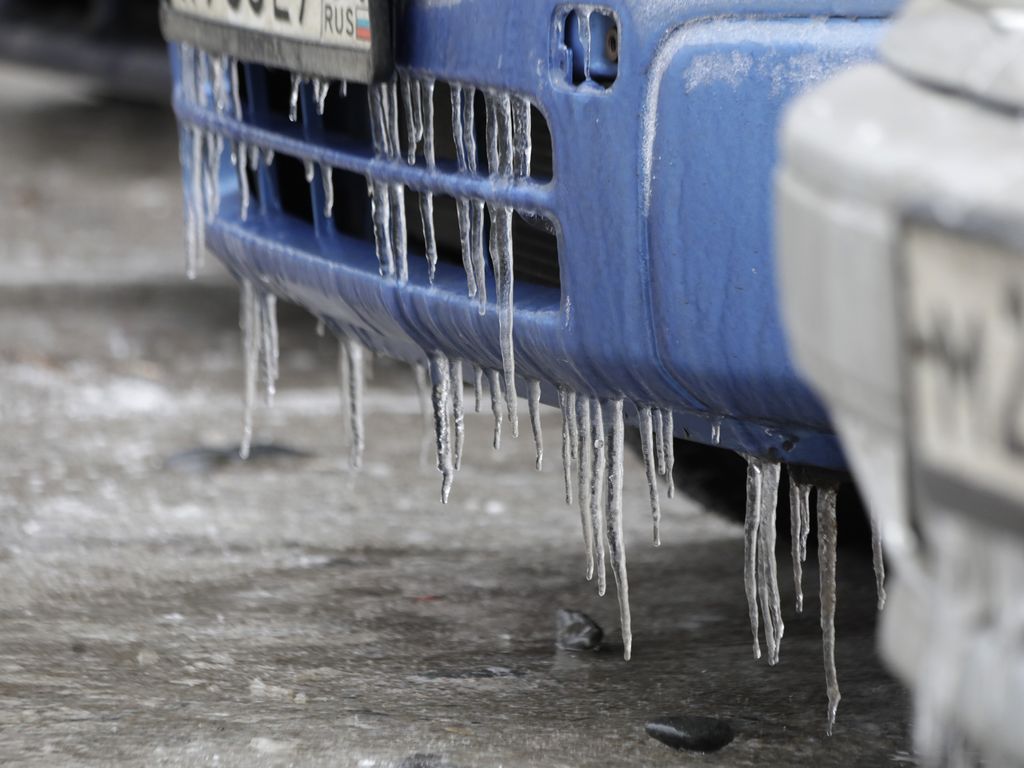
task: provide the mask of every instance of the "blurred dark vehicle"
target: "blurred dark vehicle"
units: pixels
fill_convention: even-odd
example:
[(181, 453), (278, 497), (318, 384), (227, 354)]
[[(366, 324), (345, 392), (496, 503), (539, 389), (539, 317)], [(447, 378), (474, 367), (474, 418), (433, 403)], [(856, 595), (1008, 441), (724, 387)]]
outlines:
[(91, 77), (106, 92), (116, 97), (158, 103), (165, 103), (170, 93), (170, 74), (166, 51), (159, 30), (157, 0), (0, 0), (0, 59)]

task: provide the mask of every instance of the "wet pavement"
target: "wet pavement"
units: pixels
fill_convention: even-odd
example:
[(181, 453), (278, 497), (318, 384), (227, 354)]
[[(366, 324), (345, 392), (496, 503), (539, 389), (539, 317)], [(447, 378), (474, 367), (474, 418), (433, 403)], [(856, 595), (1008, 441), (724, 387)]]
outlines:
[[(813, 562), (805, 572), (806, 613), (794, 614), (787, 541), (779, 544), (786, 633), (779, 667), (752, 660), (743, 587), (741, 529), (684, 498), (663, 503), (662, 548), (652, 548), (643, 466), (627, 455), (625, 518), (633, 603), (633, 661), (623, 662), (614, 593), (600, 600), (585, 579), (578, 513), (562, 503), (558, 413), (546, 408), (543, 425), (551, 459), (538, 474), (529, 435), (491, 450), (489, 415), (467, 416), (466, 458), (447, 508), (437, 502), (441, 478), (423, 452), (423, 420), (409, 369), (377, 360), (367, 394), (367, 452), (362, 473), (349, 471), (335, 376), (336, 349), (302, 312), (282, 307), (282, 377), (275, 409), (257, 412), (257, 457), (247, 464), (230, 459), (242, 423), (237, 294), (223, 274), (210, 268), (196, 285), (184, 282), (174, 130), (168, 114), (95, 101), (79, 89), (0, 68), (0, 232), (0, 427), (0, 763), (15, 765), (200, 765), (461, 766), (876, 766), (908, 763), (906, 696), (881, 668), (874, 650), (874, 589), (869, 550), (840, 549), (837, 660), (843, 695), (834, 737), (825, 737), (826, 703)], [(692, 716), (724, 719), (735, 738), (713, 755), (679, 752), (646, 735), (647, 722)], [(601, 652), (556, 650), (556, 612), (563, 608), (585, 612), (605, 630)]]

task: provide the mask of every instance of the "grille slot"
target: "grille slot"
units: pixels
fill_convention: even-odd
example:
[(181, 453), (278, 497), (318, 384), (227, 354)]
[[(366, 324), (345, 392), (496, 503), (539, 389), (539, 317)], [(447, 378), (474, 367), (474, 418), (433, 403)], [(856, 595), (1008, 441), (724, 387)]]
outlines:
[[(366, 85), (331, 83), (321, 116), (314, 98), (324, 84), (301, 83), (295, 120), (290, 120), (294, 82), (290, 72), (261, 65), (243, 65), (240, 94), (243, 122), (309, 145), (311, 157), (318, 147), (349, 154), (365, 163), (374, 152), (370, 90)], [(285, 217), (292, 223), (305, 222), (320, 237), (345, 237), (374, 246), (373, 208), (367, 189), (382, 180), (364, 175), (372, 170), (354, 171), (317, 164), (310, 182), (308, 160), (279, 150), (272, 165), (262, 171), (246, 170), (253, 201), (248, 216)], [(488, 169), (487, 99), (484, 90), (438, 80), (434, 83), (432, 103), (436, 167), (427, 169), (423, 142), (419, 142), (414, 164), (432, 177), (459, 174), (453, 124), (452, 93), (473, 94), (473, 135), (476, 145), (476, 177), (507, 185), (509, 177), (499, 178)], [(551, 223), (526, 214), (512, 217), (513, 271), (517, 281), (559, 288), (560, 284), (558, 241)], [(439, 261), (463, 268), (462, 241), (456, 199), (436, 191), (433, 195), (435, 239)], [(529, 179), (516, 178), (515, 184), (551, 180), (553, 175), (553, 150), (549, 128), (542, 114), (531, 103), (532, 160)], [(404, 192), (408, 258), (425, 260), (427, 245), (421, 215), (421, 199), (427, 192), (407, 183)], [(404, 82), (401, 75), (393, 86), (396, 98), (400, 156), (377, 155), (379, 161), (405, 166), (408, 161), (410, 114), (403, 89), (408, 81), (423, 98), (429, 93), (412, 79)], [(484, 256), (487, 272), (491, 271), (488, 251), (490, 219), (484, 215)], [(486, 187), (476, 187), (472, 195), (489, 203)], [(333, 192), (334, 207), (325, 206), (328, 191)], [(327, 251), (338, 252), (338, 244), (323, 243)], [(202, 107), (210, 112), (216, 107), (207, 101)], [(467, 116), (465, 101), (462, 116)]]

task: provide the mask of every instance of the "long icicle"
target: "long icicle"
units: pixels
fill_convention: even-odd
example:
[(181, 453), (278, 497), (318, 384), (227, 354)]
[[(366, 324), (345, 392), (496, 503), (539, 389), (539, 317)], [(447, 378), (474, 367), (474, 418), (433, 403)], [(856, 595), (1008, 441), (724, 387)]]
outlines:
[(648, 485), (653, 524), (653, 539), (655, 546), (660, 546), (660, 521), (661, 515), (653, 444), (654, 438), (652, 411), (651, 406), (640, 406), (638, 410), (642, 455), (645, 467)]
[(869, 513), (872, 540), (873, 566), (876, 584), (877, 608), (880, 611), (884, 609), (887, 597), (885, 586), (885, 570), (883, 550), (879, 524), (873, 513)]
[(279, 375), (279, 335), (277, 319), (277, 298), (273, 293), (264, 292), (260, 294), (261, 309), (260, 313), (262, 325), (261, 329), (265, 383), (265, 398), (268, 406), (272, 406), (276, 392), (276, 386)]
[(456, 471), (461, 469), (462, 458), (465, 439), (464, 390), (463, 371), (463, 365), (461, 360), (452, 360), (450, 364), (450, 370), (452, 397), (452, 406), (455, 430), (455, 440), (453, 449), (454, 467)]
[(531, 425), (534, 439), (536, 458), (536, 469), (542, 472), (544, 455), (543, 442), (543, 437), (540, 411), (541, 389), (541, 383), (537, 380), (531, 380), (529, 383), (529, 409)]
[[(424, 79), (418, 86), (420, 92), (424, 155), (428, 169), (434, 170), (436, 166), (434, 131), (434, 92), (435, 84), (433, 79)], [(429, 282), (434, 282), (438, 257), (435, 226), (433, 192), (420, 193), (420, 211), (423, 228), (425, 247), (425, 253), (428, 263), (428, 272)]]
[(593, 467), (590, 498), (592, 526), (595, 533), (594, 539), (595, 553), (595, 566), (597, 573), (598, 595), (604, 597), (607, 587), (606, 551), (605, 536), (600, 534), (606, 529), (606, 521), (604, 500), (607, 463), (607, 446), (603, 415), (603, 405), (598, 398), (590, 398), (591, 426), (590, 437), (593, 448)]
[(595, 531), (591, 517), (590, 498), (593, 469), (593, 447), (591, 436), (590, 398), (577, 396), (575, 412), (572, 416), (577, 424), (577, 479), (578, 485), (577, 496), (585, 549), (586, 577), (588, 581), (592, 579), (595, 567), (594, 550)]
[(349, 374), (349, 391), (348, 402), (350, 410), (349, 420), (351, 441), (350, 448), (350, 464), (355, 470), (362, 467), (365, 444), (364, 415), (363, 399), (365, 375), (364, 366), (364, 350), (361, 344), (353, 339), (345, 339), (344, 348)]
[(622, 526), (623, 520), (622, 499), (623, 477), (624, 429), (624, 407), (623, 400), (617, 399), (609, 402), (611, 420), (608, 451), (608, 465), (606, 511), (607, 543), (612, 565), (612, 572), (616, 582), (620, 614), (620, 620), (624, 649), (624, 659), (628, 661), (631, 657), (632, 638), (628, 580), (626, 564), (626, 552)]
[(768, 647), (768, 663), (775, 666), (779, 660), (781, 643), (784, 633), (784, 625), (782, 617), (776, 553), (777, 531), (776, 523), (778, 492), (781, 470), (781, 466), (778, 462), (762, 461), (761, 499), (762, 503), (759, 528), (758, 557), (760, 561), (760, 584), (766, 643)]
[(501, 377), (499, 372), (495, 370), (488, 370), (491, 406), (494, 421), (494, 431), (493, 446), (495, 450), (499, 450), (501, 445), (501, 430), (503, 418), (501, 403), (502, 396), (501, 387)]
[(569, 391), (564, 386), (558, 386), (559, 405), (562, 418), (562, 462), (566, 504), (570, 506), (573, 502), (573, 491), (571, 478), (572, 466), (571, 429), (570, 423), (575, 421), (574, 413), (569, 412)]
[(474, 409), (476, 413), (480, 413), (482, 408), (483, 376), (483, 368), (477, 364), (473, 364), (474, 376), (474, 401), (475, 399)]
[(670, 410), (666, 410), (663, 417), (664, 425), (664, 435), (665, 443), (664, 450), (666, 458), (666, 469), (667, 495), (669, 499), (673, 499), (675, 495), (675, 490), (674, 467), (675, 463), (674, 442), (675, 435), (674, 428), (674, 413)]
[(804, 598), (803, 594), (802, 565), (806, 558), (807, 549), (806, 544), (809, 531), (810, 497), (812, 485), (798, 482), (790, 472), (789, 483), (790, 495), (791, 529), (791, 557), (792, 561), (795, 591), (796, 609), (798, 613), (803, 613)]
[(662, 476), (666, 475), (665, 435), (664, 424), (664, 413), (659, 409), (653, 409), (652, 415), (656, 453), (656, 460), (657, 474)]
[(747, 457), (746, 508), (744, 527), (744, 584), (755, 660), (761, 658), (759, 635), (758, 587), (758, 557), (757, 553), (758, 535), (760, 524), (762, 476), (760, 462), (752, 457)]
[(243, 435), (239, 451), (240, 459), (247, 460), (250, 454), (253, 434), (253, 417), (258, 385), (262, 320), (260, 316), (262, 307), (252, 283), (247, 279), (242, 279), (240, 322), (242, 334), (244, 382), (243, 403)]
[(446, 356), (440, 352), (430, 353), (430, 373), (432, 384), (432, 399), (437, 455), (437, 466), (442, 475), (441, 502), (448, 503), (453, 480), (452, 447), (451, 443), (450, 404), (451, 390), (450, 367)]
[(818, 545), (819, 554), (820, 600), (821, 611), (820, 620), (823, 638), (823, 651), (828, 701), (828, 720), (827, 733), (831, 737), (841, 696), (838, 683), (835, 659), (835, 636), (837, 520), (836, 512), (837, 490), (833, 487), (818, 487), (817, 492)]

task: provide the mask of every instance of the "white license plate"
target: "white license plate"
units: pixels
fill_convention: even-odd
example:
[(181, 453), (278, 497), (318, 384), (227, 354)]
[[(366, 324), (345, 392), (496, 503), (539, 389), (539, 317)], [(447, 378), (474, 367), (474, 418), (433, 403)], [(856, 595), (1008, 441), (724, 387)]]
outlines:
[(373, 33), (368, 0), (170, 0), (171, 7), (179, 12), (238, 28), (267, 33), (282, 38), (333, 46), (368, 50), (371, 46)]
[(162, 0), (162, 25), (165, 35), (172, 40), (191, 43), (211, 52), (230, 55), (242, 60), (288, 69), (303, 75), (371, 82), (388, 77), (393, 67), (391, 32), (391, 0)]
[(962, 506), (970, 501), (972, 489), (1009, 507), (1024, 511), (1024, 253), (928, 225), (912, 225), (907, 232), (904, 253), (904, 296), (907, 301), (905, 323), (911, 459), (932, 478), (943, 478), (941, 488), (960, 488), (960, 498), (939, 499), (932, 488), (932, 500)]

